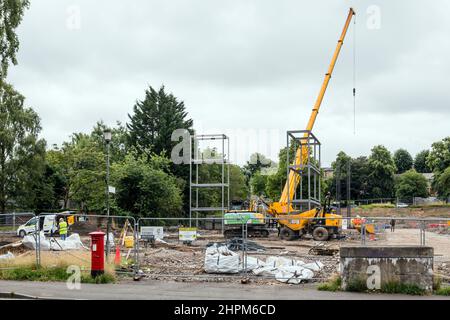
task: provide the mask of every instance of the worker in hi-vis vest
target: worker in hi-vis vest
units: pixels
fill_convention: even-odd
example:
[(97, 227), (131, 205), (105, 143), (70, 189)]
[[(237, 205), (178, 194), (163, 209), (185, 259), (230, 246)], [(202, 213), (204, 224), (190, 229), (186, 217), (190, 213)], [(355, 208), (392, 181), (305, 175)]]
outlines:
[(59, 233), (62, 240), (66, 240), (68, 228), (67, 223), (63, 218), (60, 218), (59, 221)]

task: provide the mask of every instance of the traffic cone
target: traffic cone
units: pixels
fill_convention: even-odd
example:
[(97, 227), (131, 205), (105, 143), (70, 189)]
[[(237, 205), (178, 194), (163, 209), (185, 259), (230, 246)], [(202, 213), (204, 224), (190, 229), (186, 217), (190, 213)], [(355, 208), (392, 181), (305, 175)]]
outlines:
[(115, 261), (115, 265), (120, 265), (121, 261), (121, 257), (120, 250), (119, 246), (116, 247)]

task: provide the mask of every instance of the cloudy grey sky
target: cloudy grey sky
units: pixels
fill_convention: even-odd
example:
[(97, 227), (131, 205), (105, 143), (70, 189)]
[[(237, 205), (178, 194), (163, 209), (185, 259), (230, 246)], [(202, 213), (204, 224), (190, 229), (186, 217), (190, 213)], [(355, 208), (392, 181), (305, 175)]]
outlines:
[(401, 147), (409, 150), (413, 155), (450, 134), (450, 96), (448, 78), (450, 71), (450, 1), (383, 1), (213, 0), (138, 0), (128, 1), (106, 0), (33, 0), (18, 31), (21, 43), (17, 66), (10, 69), (9, 79), (41, 116), (43, 128), (42, 135), (50, 145), (66, 140), (72, 132), (88, 132), (98, 119), (112, 126), (118, 119), (125, 123), (136, 99), (142, 99), (147, 85), (158, 87), (162, 84), (185, 103), (199, 133), (226, 133), (231, 136), (232, 160), (242, 164), (253, 151), (261, 151), (276, 160), (279, 148), (285, 145), (285, 130), (304, 129), (350, 6), (356, 9), (356, 72), (357, 84), (356, 133), (353, 132), (353, 23), (349, 30), (314, 129), (323, 144), (323, 164), (328, 166), (341, 149), (353, 156), (369, 154), (372, 145), (383, 144), (393, 151)]

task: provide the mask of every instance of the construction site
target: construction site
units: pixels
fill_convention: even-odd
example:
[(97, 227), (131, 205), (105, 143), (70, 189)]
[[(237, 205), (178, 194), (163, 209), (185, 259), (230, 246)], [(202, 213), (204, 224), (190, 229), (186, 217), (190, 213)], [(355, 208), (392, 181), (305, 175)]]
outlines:
[[(395, 281), (430, 292), (437, 278), (444, 284), (450, 284), (450, 223), (448, 208), (414, 209), (405, 208), (366, 210), (357, 207), (336, 209), (332, 206), (330, 194), (321, 197), (321, 151), (325, 148), (313, 132), (315, 122), (347, 32), (355, 13), (350, 9), (305, 130), (286, 131), (287, 150), (295, 150), (293, 160), (287, 152), (286, 181), (280, 199), (274, 203), (253, 195), (247, 203), (230, 206), (230, 139), (224, 134), (190, 135), (190, 145), (195, 151), (190, 157), (189, 218), (144, 218), (85, 215), (67, 212), (50, 215), (26, 216), (19, 215), (3, 216), (3, 228), (0, 237), (0, 261), (4, 269), (34, 263), (38, 266), (78, 265), (82, 272), (113, 272), (122, 282), (131, 279), (145, 281), (207, 282), (226, 282), (267, 286), (301, 285), (307, 283), (325, 283), (337, 278), (350, 280), (358, 274), (365, 284), (372, 273), (364, 269), (375, 265), (379, 273), (384, 273), (377, 285), (371, 287), (368, 280), (366, 289), (381, 289), (380, 284)], [(199, 167), (213, 164), (221, 166), (221, 181), (199, 181)], [(364, 249), (367, 255), (358, 257), (364, 261), (348, 269), (348, 262), (342, 254), (343, 247)], [(199, 193), (210, 189), (219, 190), (221, 206), (199, 205)], [(106, 258), (99, 270), (94, 270), (93, 250), (97, 246), (94, 234), (104, 243)], [(57, 228), (58, 222), (67, 219), (71, 236), (66, 239), (59, 239)], [(215, 157), (205, 155), (210, 140), (221, 148)], [(385, 256), (372, 255), (371, 250), (381, 248)], [(420, 253), (423, 248), (431, 249), (431, 255), (424, 256)], [(409, 252), (402, 256), (403, 249)], [(350, 256), (349, 261), (358, 258)]]
[[(415, 203), (423, 198), (415, 197), (411, 205), (400, 203), (399, 198), (364, 204), (351, 198), (352, 182), (348, 173), (346, 197), (340, 195), (334, 170), (335, 185), (325, 185), (323, 159), (329, 147), (321, 142), (321, 132), (315, 131), (316, 122), (321, 121), (319, 113), (350, 27), (354, 22), (356, 11), (350, 7), (346, 16), (330, 61), (310, 114), (297, 114), (300, 128), (285, 128), (285, 167), (278, 163), (277, 172), (282, 172), (280, 197), (274, 199), (256, 192), (253, 186), (246, 198), (236, 202), (232, 195), (236, 184), (232, 177), (230, 151), (237, 142), (221, 131), (213, 134), (185, 130), (188, 148), (182, 165), (186, 173), (185, 196), (179, 204), (184, 214), (170, 214), (170, 209), (161, 213), (143, 205), (143, 201), (130, 204), (138, 195), (133, 188), (139, 183), (123, 184), (116, 197), (116, 188), (110, 184), (110, 142), (112, 146), (111, 160), (123, 150), (112, 145), (111, 131), (103, 131), (107, 149), (106, 191), (92, 188), (91, 194), (98, 192), (103, 201), (106, 194), (106, 206), (103, 211), (65, 210), (2, 213), (0, 219), (0, 293), (12, 294), (13, 290), (3, 289), (7, 281), (65, 281), (68, 287), (77, 283), (102, 285), (111, 282), (118, 286), (122, 284), (139, 286), (143, 283), (189, 283), (194, 292), (203, 285), (227, 284), (235, 288), (311, 288), (322, 291), (420, 295), (425, 297), (435, 295), (448, 296), (450, 285), (450, 209), (446, 199), (430, 204)], [(123, 172), (133, 172), (137, 177), (142, 160), (130, 160), (131, 165), (120, 171), (118, 161), (111, 168), (116, 171), (113, 181), (127, 182)], [(147, 199), (158, 193), (170, 194), (154, 182), (162, 173), (150, 177)], [(83, 182), (72, 187), (100, 184), (105, 184), (99, 177), (90, 182)], [(154, 204), (168, 207), (177, 201), (164, 199)], [(214, 166), (216, 174), (205, 174), (207, 166)], [(58, 280), (55, 269), (64, 274)], [(243, 296), (238, 299), (255, 299), (251, 296)], [(353, 100), (357, 90), (353, 82)], [(36, 296), (42, 291), (32, 291), (31, 295)], [(80, 202), (87, 203), (90, 194)]]

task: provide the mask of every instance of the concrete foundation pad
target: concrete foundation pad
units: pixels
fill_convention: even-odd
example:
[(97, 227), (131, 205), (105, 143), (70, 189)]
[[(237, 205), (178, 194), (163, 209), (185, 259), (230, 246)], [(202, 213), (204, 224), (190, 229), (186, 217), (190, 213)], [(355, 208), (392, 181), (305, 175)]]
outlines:
[(432, 292), (433, 278), (433, 261), (434, 251), (432, 247), (418, 246), (387, 246), (379, 247), (357, 246), (347, 246), (340, 249), (340, 269), (343, 289), (346, 290), (356, 286), (361, 287), (365, 287), (370, 290), (378, 290), (388, 285), (414, 285), (429, 292)]

